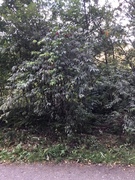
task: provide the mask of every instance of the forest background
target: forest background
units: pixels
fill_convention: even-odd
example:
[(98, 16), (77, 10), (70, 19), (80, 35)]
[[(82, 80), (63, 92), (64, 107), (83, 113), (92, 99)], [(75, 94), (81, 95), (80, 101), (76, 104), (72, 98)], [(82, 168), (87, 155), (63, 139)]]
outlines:
[[(135, 4), (134, 0), (127, 0), (119, 1), (118, 6), (114, 7), (107, 1), (105, 5), (101, 6), (97, 0), (39, 0), (35, 1), (31, 0), (4, 0), (0, 7), (0, 104), (0, 125), (2, 129), (9, 128), (6, 131), (10, 140), (13, 140), (15, 132), (27, 130), (41, 134), (44, 132), (44, 137), (51, 137), (57, 141), (65, 139), (72, 140), (72, 146), (76, 146), (77, 138), (84, 137), (102, 136), (107, 134), (107, 138), (111, 135), (116, 136), (120, 138), (124, 136), (124, 143), (134, 143), (135, 123), (135, 41), (134, 37), (135, 33)], [(63, 152), (67, 154), (67, 149)]]

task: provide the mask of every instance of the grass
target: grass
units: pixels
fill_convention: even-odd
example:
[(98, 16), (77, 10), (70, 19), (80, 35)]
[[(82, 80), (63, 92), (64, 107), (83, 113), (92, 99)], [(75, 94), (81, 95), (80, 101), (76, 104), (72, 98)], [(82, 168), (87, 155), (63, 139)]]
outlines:
[(117, 136), (108, 134), (104, 134), (101, 136), (83, 135), (79, 135), (65, 139), (59, 139), (55, 140), (45, 136), (46, 135), (34, 133), (30, 130), (16, 130), (4, 128), (0, 132), (0, 162), (30, 162), (53, 161), (57, 162), (64, 161), (74, 161), (84, 163), (92, 163), (127, 164), (127, 165), (131, 164), (135, 164), (135, 151), (134, 146), (129, 143), (123, 143)]

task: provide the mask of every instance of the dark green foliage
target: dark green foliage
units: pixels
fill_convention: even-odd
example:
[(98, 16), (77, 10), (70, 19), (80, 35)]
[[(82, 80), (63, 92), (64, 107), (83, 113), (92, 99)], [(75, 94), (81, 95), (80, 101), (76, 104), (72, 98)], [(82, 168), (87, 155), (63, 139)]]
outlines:
[[(125, 34), (126, 32), (121, 25), (115, 23), (116, 19), (115, 12), (110, 6), (100, 7), (89, 2), (75, 1), (56, 1), (48, 3), (48, 1), (40, 2), (13, 1), (13, 3), (4, 1), (2, 11), (2, 23), (5, 23), (5, 34), (1, 41), (2, 46), (1, 57), (1, 63), (6, 58), (8, 73), (7, 70), (4, 84), (8, 81), (6, 85), (7, 91), (6, 97), (1, 104), (1, 111), (2, 109), (1, 119), (11, 125), (18, 127), (22, 126), (37, 125), (41, 127), (46, 127), (58, 134), (60, 132), (65, 133), (69, 136), (75, 133), (91, 133), (96, 127), (100, 131), (105, 131), (120, 134), (124, 131), (134, 133), (134, 121), (135, 95), (134, 54), (134, 49), (125, 50), (126, 42)], [(4, 63), (1, 69), (5, 70)], [(4, 75), (0, 75), (1, 79)]]

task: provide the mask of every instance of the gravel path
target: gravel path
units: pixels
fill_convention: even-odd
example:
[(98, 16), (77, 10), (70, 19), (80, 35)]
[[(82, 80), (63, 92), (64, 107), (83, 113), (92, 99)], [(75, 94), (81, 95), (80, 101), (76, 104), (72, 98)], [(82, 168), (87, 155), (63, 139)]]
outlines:
[(14, 164), (7, 165), (5, 164), (1, 164), (0, 167), (0, 180), (135, 180), (135, 167), (128, 167), (112, 166), (90, 165), (70, 164), (24, 164), (20, 165)]

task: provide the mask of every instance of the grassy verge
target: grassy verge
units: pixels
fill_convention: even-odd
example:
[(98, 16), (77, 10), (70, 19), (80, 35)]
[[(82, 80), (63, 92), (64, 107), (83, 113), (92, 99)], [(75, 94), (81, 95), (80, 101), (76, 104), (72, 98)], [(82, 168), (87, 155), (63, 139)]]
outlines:
[(115, 164), (113, 163), (120, 164), (135, 164), (135, 150), (133, 144), (132, 146), (128, 143), (122, 143), (117, 136), (106, 134), (99, 137), (90, 135), (79, 135), (65, 139), (61, 139), (53, 140), (49, 138), (42, 134), (33, 133), (27, 130), (19, 130), (7, 129), (5, 128), (0, 130), (0, 162), (29, 162), (50, 161), (54, 161), (58, 162), (63, 161), (73, 161), (85, 163), (108, 163)]

